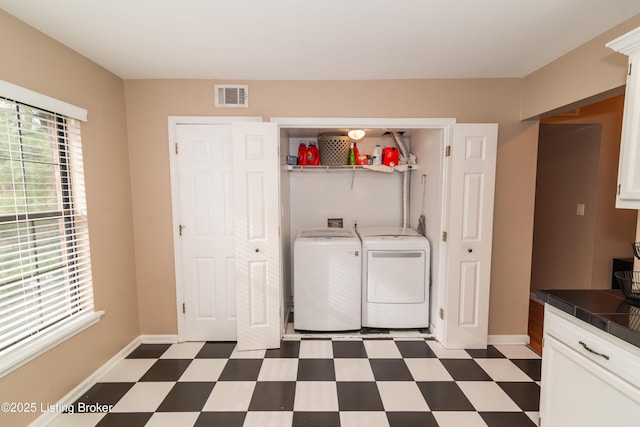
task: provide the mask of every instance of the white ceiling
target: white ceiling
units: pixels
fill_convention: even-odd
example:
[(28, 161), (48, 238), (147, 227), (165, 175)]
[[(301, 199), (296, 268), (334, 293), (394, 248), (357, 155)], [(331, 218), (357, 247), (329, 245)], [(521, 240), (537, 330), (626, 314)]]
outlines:
[(166, 78), (260, 80), (287, 79), (300, 80), (523, 77), (621, 22), (640, 12), (640, 0), (96, 0), (0, 0), (1, 8), (96, 62), (124, 79)]

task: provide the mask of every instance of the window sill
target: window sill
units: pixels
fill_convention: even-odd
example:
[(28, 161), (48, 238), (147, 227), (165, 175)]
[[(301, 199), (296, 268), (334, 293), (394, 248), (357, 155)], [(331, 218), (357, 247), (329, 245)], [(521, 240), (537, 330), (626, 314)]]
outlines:
[(44, 333), (36, 339), (27, 343), (10, 348), (0, 353), (0, 379), (25, 364), (46, 352), (68, 339), (97, 323), (104, 314), (104, 311), (97, 311), (77, 317), (60, 326), (48, 333)]

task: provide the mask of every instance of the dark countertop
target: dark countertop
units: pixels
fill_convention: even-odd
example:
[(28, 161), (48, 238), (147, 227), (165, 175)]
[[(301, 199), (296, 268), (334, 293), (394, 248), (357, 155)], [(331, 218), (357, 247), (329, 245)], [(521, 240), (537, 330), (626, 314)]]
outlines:
[(627, 302), (619, 289), (613, 290), (536, 290), (536, 297), (545, 302), (608, 333), (640, 348), (640, 307)]

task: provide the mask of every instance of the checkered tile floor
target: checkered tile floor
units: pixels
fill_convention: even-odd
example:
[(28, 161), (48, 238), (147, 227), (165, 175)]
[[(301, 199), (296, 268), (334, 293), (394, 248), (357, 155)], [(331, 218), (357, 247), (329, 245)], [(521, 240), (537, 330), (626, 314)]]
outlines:
[(61, 413), (51, 426), (239, 426), (252, 427), (313, 426), (376, 427), (380, 426), (503, 427), (535, 426), (538, 418), (541, 359), (526, 346), (491, 346), (486, 350), (446, 350), (436, 341), (420, 339), (390, 339), (349, 340), (325, 339), (303, 339), (299, 341), (283, 341), (279, 350), (236, 352), (234, 342), (183, 343), (170, 345), (141, 345), (89, 390), (76, 404), (114, 405), (107, 413)]

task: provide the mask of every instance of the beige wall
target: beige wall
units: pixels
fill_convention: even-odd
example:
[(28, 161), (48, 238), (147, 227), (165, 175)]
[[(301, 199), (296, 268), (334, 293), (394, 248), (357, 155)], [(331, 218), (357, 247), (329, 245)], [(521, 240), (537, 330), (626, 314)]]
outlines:
[[(96, 310), (106, 311), (100, 322), (8, 375), (0, 379), (0, 401), (19, 402), (56, 402), (139, 335), (137, 308), (131, 203), (123, 82), (117, 77), (10, 16), (0, 10), (0, 45), (3, 56), (0, 66), (0, 79), (8, 81), (79, 106), (88, 109), (88, 122), (82, 124), (82, 132)], [(7, 426), (23, 425), (38, 414), (10, 415), (0, 413), (0, 425)]]
[(167, 117), (173, 115), (239, 115), (261, 116), (266, 120), (273, 117), (455, 117), (460, 122), (499, 122), (499, 139), (494, 230), (494, 261), (492, 265), (490, 334), (525, 334), (527, 322), (537, 138), (537, 123), (519, 121), (520, 79), (496, 79), (492, 80), (414, 80), (392, 81), (264, 81), (234, 82), (249, 84), (250, 109), (215, 109), (213, 95), (214, 80), (131, 80), (125, 82), (135, 230), (137, 275), (141, 332), (145, 334), (169, 334), (177, 332), (172, 230), (168, 133)]
[(498, 162), (496, 168), (496, 192), (494, 216), (494, 224), (489, 321), (489, 335), (523, 335), (527, 334), (531, 259), (533, 229), (535, 182), (538, 135), (538, 122), (523, 122), (524, 129), (506, 141), (499, 140)]
[(626, 83), (627, 57), (610, 49), (605, 47), (607, 43), (640, 25), (640, 13), (597, 37), (527, 76), (523, 80), (523, 96), (521, 117), (525, 119), (545, 115), (549, 112), (559, 109), (564, 110), (570, 110), (577, 106), (589, 104), (603, 99), (602, 94), (606, 93), (608, 97), (616, 93)]

